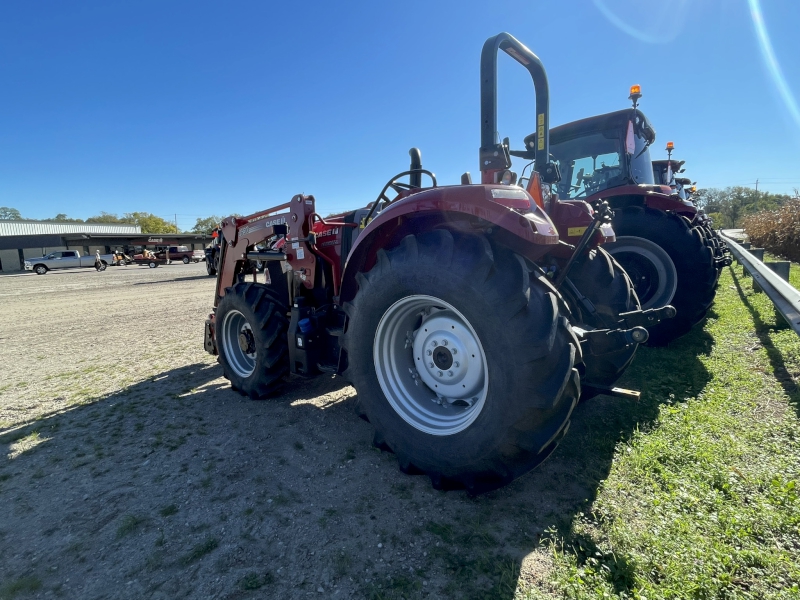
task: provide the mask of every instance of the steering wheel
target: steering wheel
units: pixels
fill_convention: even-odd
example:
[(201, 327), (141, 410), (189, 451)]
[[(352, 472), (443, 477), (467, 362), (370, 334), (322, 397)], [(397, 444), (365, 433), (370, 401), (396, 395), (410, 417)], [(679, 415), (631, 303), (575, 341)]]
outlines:
[[(391, 179), (385, 185), (375, 201), (371, 203), (370, 210), (365, 219), (367, 223), (380, 205), (381, 209), (395, 201), (405, 192), (415, 189), (419, 189), (419, 186), (399, 181), (398, 180), (404, 177), (414, 174), (424, 174), (431, 178), (433, 187), (437, 187), (437, 181), (435, 175), (430, 171), (423, 169), (413, 169), (415, 170), (405, 171), (396, 175)], [(396, 193), (392, 199), (387, 194), (389, 189), (393, 190)]]

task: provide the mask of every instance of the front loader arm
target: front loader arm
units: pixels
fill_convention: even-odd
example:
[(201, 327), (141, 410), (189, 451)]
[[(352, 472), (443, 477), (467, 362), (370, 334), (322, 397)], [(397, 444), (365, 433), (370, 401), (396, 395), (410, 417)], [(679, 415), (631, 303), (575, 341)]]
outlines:
[(255, 245), (276, 235), (286, 235), (286, 244), (282, 250), (283, 256), (277, 255), (272, 259), (286, 260), (305, 287), (311, 289), (313, 285), (317, 263), (312, 247), (315, 243), (315, 234), (311, 231), (312, 217), (315, 213), (315, 201), (313, 196), (297, 195), (289, 202), (246, 217), (228, 217), (221, 222), (223, 242), (220, 246), (220, 257), (214, 306), (218, 305), (226, 290), (234, 284), (238, 276), (246, 267), (248, 259), (248, 251)]

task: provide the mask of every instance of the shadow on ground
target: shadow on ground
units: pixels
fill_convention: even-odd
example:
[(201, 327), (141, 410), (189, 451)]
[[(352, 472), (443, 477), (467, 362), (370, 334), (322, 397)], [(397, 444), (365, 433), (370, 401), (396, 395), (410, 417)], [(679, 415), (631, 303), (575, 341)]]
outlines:
[[(443, 492), (432, 489), (428, 478), (401, 474), (393, 456), (371, 447), (372, 427), (353, 415), (354, 390), (336, 377), (294, 382), (277, 399), (254, 402), (231, 392), (217, 365), (194, 364), (170, 370), (110, 396), (0, 434), (0, 500), (7, 509), (0, 532), (0, 581), (22, 581), (21, 591), (51, 591), (72, 597), (173, 598), (180, 596), (232, 598), (325, 596), (367, 598), (513, 598), (524, 558), (539, 547), (544, 531), (555, 526), (579, 557), (595, 551), (588, 540), (571, 537), (572, 520), (589, 505), (609, 471), (617, 443), (654, 422), (660, 406), (695, 396), (710, 378), (697, 356), (711, 352), (712, 337), (697, 328), (667, 349), (642, 349), (621, 384), (643, 391), (639, 403), (600, 396), (576, 408), (570, 431), (552, 457), (535, 471), (504, 488), (472, 499), (462, 491)], [(626, 586), (625, 557), (617, 557), (620, 589)], [(522, 574), (528, 581), (537, 579), (536, 572)]]

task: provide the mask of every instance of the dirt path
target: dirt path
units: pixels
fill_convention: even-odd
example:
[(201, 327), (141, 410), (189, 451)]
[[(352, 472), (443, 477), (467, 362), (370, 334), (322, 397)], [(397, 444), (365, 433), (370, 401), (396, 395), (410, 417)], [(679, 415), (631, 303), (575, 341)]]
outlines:
[(578, 410), (563, 446), (540, 469), (501, 490), (472, 499), (463, 492), (438, 492), (426, 478), (400, 474), (394, 457), (371, 447), (372, 429), (351, 411), (355, 391), (338, 378), (295, 381), (280, 398), (256, 403), (231, 392), (214, 359), (202, 350), (202, 325), (212, 299), (213, 285), (202, 264), (149, 269), (133, 267), (0, 278), (0, 534), (0, 597), (131, 598), (441, 598), (512, 598), (520, 580), (534, 581), (547, 571), (548, 559), (538, 540), (548, 527), (565, 527), (587, 502), (608, 469), (619, 428), (631, 429), (636, 423), (617, 419), (598, 436), (595, 432), (620, 401), (599, 399)]

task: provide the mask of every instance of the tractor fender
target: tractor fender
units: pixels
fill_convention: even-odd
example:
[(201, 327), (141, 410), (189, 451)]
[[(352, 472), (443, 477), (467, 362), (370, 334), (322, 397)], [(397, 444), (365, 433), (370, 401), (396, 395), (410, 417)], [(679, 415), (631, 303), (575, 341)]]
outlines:
[[(546, 214), (522, 188), (488, 184), (438, 187), (416, 192), (388, 206), (366, 225), (356, 240), (348, 255), (343, 274), (340, 295), (341, 302), (351, 301), (357, 290), (356, 273), (368, 271), (376, 262), (379, 250), (394, 247), (407, 235), (437, 228), (467, 228), (472, 231), (490, 230), (515, 252), (535, 261), (557, 245), (560, 239), (555, 226)], [(529, 200), (531, 208), (517, 209), (511, 208), (501, 203), (513, 204), (524, 197)]]
[[(588, 227), (592, 225), (594, 218), (593, 208), (586, 202), (578, 200), (570, 200), (566, 201), (556, 200), (553, 205), (550, 214), (559, 234), (559, 239), (571, 245), (576, 245)], [(607, 224), (603, 224), (592, 242), (592, 247), (605, 243), (611, 243), (616, 240), (613, 228)]]
[(601, 191), (586, 198), (587, 203), (596, 200), (606, 200), (613, 209), (629, 206), (643, 206), (657, 210), (674, 212), (692, 219), (698, 211), (692, 202), (683, 200), (667, 186), (657, 185), (639, 184), (641, 185), (625, 185)]

